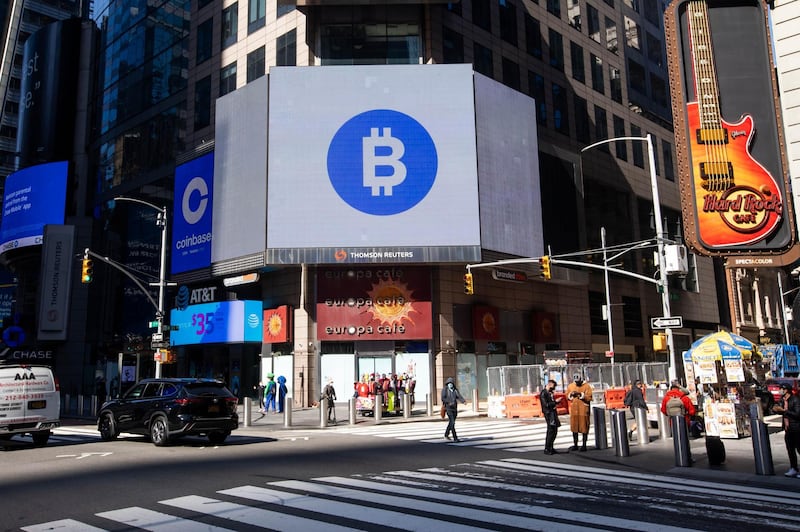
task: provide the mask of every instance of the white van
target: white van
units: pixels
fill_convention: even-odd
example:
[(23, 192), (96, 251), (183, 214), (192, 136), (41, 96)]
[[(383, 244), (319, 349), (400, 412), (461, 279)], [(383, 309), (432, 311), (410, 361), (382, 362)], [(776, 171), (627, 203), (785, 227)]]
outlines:
[(58, 383), (50, 367), (38, 365), (0, 365), (0, 440), (8, 440), (15, 434), (31, 434), (34, 444), (38, 446), (46, 445), (52, 429), (60, 426), (60, 392)]

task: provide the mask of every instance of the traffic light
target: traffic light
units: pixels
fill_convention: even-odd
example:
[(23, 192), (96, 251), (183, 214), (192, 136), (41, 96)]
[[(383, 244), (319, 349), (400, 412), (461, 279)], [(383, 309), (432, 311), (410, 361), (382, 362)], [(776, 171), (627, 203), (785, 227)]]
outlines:
[(550, 257), (548, 256), (544, 256), (539, 259), (541, 270), (541, 276), (546, 280), (551, 280)]
[(82, 261), (82, 271), (81, 282), (85, 284), (90, 283), (93, 277), (93, 261), (85, 257)]
[(464, 293), (470, 295), (474, 294), (473, 274), (467, 272), (464, 276)]

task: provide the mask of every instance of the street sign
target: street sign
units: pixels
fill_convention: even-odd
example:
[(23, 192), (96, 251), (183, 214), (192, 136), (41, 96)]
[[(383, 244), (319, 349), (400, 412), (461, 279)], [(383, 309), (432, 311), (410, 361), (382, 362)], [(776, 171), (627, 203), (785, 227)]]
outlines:
[(614, 356), (614, 351), (606, 350), (605, 352), (605, 356), (608, 358), (613, 358)]
[(661, 317), (651, 318), (650, 324), (652, 329), (664, 329), (683, 328), (683, 323), (682, 316), (673, 316), (671, 317)]
[(153, 342), (162, 342), (164, 338), (164, 336), (162, 332), (157, 332), (159, 333), (153, 333), (151, 338)]
[(152, 321), (148, 322), (149, 329), (150, 328), (154, 329), (158, 328), (159, 324), (160, 323), (156, 320), (157, 321)]
[(152, 342), (151, 343), (151, 349), (166, 349), (170, 347), (170, 346), (168, 341), (154, 341)]

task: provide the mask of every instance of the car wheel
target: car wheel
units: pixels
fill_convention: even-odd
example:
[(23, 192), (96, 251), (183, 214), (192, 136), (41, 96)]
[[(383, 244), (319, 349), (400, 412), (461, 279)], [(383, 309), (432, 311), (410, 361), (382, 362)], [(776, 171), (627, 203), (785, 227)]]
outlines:
[(50, 432), (49, 430), (45, 431), (41, 431), (32, 433), (32, 438), (34, 445), (38, 446), (42, 446), (46, 445), (47, 441), (49, 440)]
[(156, 446), (166, 446), (169, 442), (169, 438), (167, 421), (164, 416), (157, 416), (150, 422), (150, 441)]
[(215, 444), (222, 444), (230, 434), (229, 432), (223, 432), (212, 432), (208, 434), (208, 439), (210, 443)]
[(112, 414), (108, 413), (102, 415), (98, 424), (98, 429), (100, 433), (101, 440), (106, 441), (111, 441), (117, 438), (119, 434), (116, 429), (116, 425)]

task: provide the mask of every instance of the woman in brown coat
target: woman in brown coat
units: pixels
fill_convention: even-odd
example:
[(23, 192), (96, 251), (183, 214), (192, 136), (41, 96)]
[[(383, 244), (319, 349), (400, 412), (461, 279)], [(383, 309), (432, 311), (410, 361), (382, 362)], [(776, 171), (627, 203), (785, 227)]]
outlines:
[[(590, 407), (593, 391), (589, 383), (583, 381), (582, 375), (576, 373), (573, 377), (573, 382), (567, 387), (566, 394), (569, 401), (570, 427), (573, 434), (573, 445), (569, 450), (579, 450), (585, 453), (590, 423)], [(578, 447), (578, 433), (583, 435), (581, 448)]]

